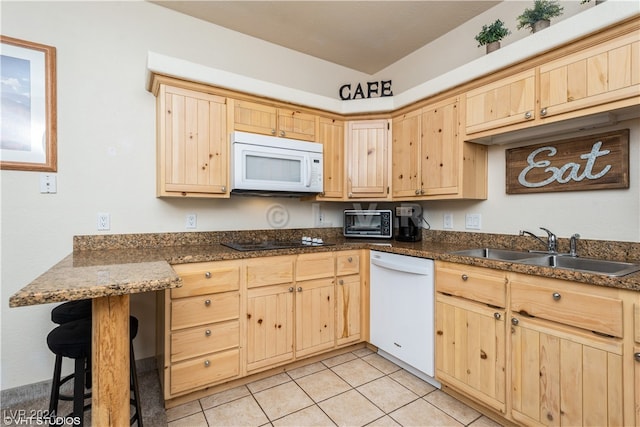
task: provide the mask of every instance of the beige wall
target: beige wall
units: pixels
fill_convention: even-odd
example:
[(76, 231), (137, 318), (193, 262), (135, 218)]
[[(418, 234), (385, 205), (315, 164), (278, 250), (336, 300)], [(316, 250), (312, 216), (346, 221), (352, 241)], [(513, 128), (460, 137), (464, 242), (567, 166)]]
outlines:
[[(96, 234), (96, 213), (111, 213), (111, 233), (184, 232), (186, 213), (198, 214), (198, 231), (270, 228), (266, 215), (270, 207), (279, 202), (289, 213), (288, 228), (314, 226), (311, 203), (290, 199), (234, 198), (230, 200), (167, 200), (155, 198), (155, 107), (153, 95), (145, 90), (147, 52), (151, 51), (325, 96), (333, 96), (337, 87), (346, 81), (365, 81), (368, 76), (219, 28), (146, 2), (2, 2), (1, 28), (4, 35), (56, 46), (58, 62), (58, 194), (39, 194), (38, 172), (1, 171), (1, 357), (0, 386), (2, 390), (49, 379), (53, 360), (44, 340), (53, 326), (49, 319), (50, 305), (8, 309), (8, 297), (71, 252), (73, 235)], [(483, 231), (513, 233), (520, 229), (546, 225), (563, 237), (578, 231), (587, 238), (640, 241), (638, 120), (630, 124), (632, 130), (631, 189), (623, 192), (575, 193), (567, 195), (505, 197), (503, 189), (504, 147), (490, 148), (490, 200), (482, 202), (424, 202), (427, 215), (434, 228), (441, 228), (442, 212), (452, 211), (457, 229), (466, 211), (483, 213)], [(137, 358), (151, 357), (154, 352), (154, 302), (152, 294), (132, 296), (132, 313), (141, 319), (141, 331), (136, 341)], [(341, 225), (341, 211), (349, 204), (325, 205), (321, 207), (335, 227)], [(394, 82), (405, 79), (399, 69), (388, 71)], [(454, 42), (468, 46), (468, 36)]]

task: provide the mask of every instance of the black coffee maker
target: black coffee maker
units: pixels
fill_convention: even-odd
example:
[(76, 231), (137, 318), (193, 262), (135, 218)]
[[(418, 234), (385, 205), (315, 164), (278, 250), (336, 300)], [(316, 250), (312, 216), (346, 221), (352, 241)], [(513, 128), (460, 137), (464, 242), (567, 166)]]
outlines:
[(403, 205), (395, 208), (395, 215), (398, 221), (397, 233), (395, 239), (399, 241), (414, 242), (420, 241), (422, 237), (422, 209), (419, 205), (415, 205)]

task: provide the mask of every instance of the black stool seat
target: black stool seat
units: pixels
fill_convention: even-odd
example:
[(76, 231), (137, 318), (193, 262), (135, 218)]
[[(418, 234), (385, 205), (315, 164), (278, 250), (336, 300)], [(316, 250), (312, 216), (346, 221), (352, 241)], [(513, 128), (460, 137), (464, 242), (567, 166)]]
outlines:
[(86, 299), (84, 300), (70, 301), (59, 305), (51, 310), (51, 320), (57, 324), (62, 324), (92, 316), (92, 299)]
[[(89, 310), (89, 317), (68, 321), (53, 329), (47, 336), (47, 345), (56, 356), (51, 397), (49, 408), (50, 414), (57, 414), (58, 400), (73, 400), (73, 417), (78, 418), (79, 426), (83, 426), (83, 412), (92, 406), (84, 403), (85, 399), (90, 398), (92, 393), (84, 393), (84, 388), (91, 389), (92, 328), (92, 319), (91, 314)], [(131, 424), (137, 421), (139, 427), (142, 427), (142, 416), (140, 410), (140, 401), (133, 347), (133, 339), (137, 336), (138, 328), (138, 319), (130, 315), (130, 372), (131, 376), (130, 385), (134, 395), (130, 402), (137, 408), (135, 414), (131, 418)], [(75, 371), (61, 380), (61, 369), (63, 356), (75, 360)], [(74, 379), (74, 392), (72, 397), (60, 394), (60, 388), (66, 381)], [(81, 307), (87, 303), (70, 305), (69, 308), (78, 308), (77, 313), (82, 312)], [(89, 309), (92, 302), (88, 299)], [(58, 314), (65, 311), (61, 309)], [(54, 316), (52, 311), (52, 321)], [(65, 314), (69, 314), (72, 310)]]

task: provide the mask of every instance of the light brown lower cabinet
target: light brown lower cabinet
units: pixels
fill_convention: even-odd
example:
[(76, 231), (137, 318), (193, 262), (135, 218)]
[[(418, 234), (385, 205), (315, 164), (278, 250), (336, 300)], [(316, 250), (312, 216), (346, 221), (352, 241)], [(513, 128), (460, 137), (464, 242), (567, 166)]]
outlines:
[(623, 410), (623, 344), (619, 340), (598, 336), (588, 331), (583, 331), (546, 321), (514, 314), (512, 318), (511, 348), (512, 354), (512, 415), (515, 420), (525, 425), (604, 426), (625, 426)]
[(354, 250), (252, 258), (241, 260), (208, 262), (178, 265), (173, 267), (183, 280), (183, 287), (158, 293), (157, 359), (165, 401), (200, 391), (212, 386), (334, 349), (339, 346), (361, 342), (361, 331), (366, 328), (367, 310), (362, 307), (364, 283), (361, 272), (363, 251)]
[[(640, 292), (582, 284), (568, 281), (437, 261), (436, 269), (436, 376), (445, 386), (485, 406), (493, 412), (518, 425), (539, 426), (628, 426), (640, 424), (640, 363), (635, 356), (640, 344), (640, 327)], [(501, 275), (507, 297), (502, 308), (502, 288), (496, 286)]]

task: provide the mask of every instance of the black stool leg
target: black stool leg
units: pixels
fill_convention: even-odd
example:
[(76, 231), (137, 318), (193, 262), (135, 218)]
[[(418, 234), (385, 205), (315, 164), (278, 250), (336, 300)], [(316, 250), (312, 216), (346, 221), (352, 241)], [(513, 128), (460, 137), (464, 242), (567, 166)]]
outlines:
[(83, 358), (77, 358), (75, 361), (74, 392), (73, 411), (73, 418), (78, 417), (79, 422), (78, 426), (82, 427), (84, 419), (84, 392), (85, 366), (86, 360)]
[(54, 366), (54, 370), (52, 382), (52, 387), (50, 400), (49, 407), (49, 414), (52, 415), (54, 414), (57, 415), (58, 407), (58, 403), (60, 395), (60, 387), (62, 356), (56, 355)]
[(131, 417), (130, 424), (133, 424), (136, 420), (138, 427), (143, 427), (141, 408), (140, 396), (137, 375), (137, 368), (136, 370), (134, 351), (133, 344), (131, 341), (130, 348), (130, 365), (131, 387), (134, 393), (134, 402), (136, 410), (135, 416)]

